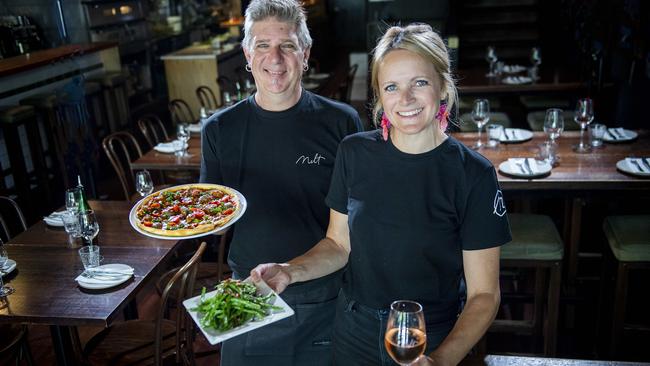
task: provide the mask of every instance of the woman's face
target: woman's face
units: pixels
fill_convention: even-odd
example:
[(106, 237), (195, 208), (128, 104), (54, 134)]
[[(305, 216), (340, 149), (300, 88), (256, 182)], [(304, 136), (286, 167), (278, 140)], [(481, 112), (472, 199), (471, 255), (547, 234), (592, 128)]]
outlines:
[(415, 135), (438, 126), (434, 121), (440, 99), (440, 78), (433, 65), (417, 54), (407, 50), (398, 49), (389, 52), (379, 65), (378, 77), (379, 95), (384, 112), (393, 126), (393, 133), (408, 135)]
[(278, 21), (274, 17), (253, 23), (251, 30), (251, 48), (244, 50), (247, 61), (251, 66), (258, 93), (268, 96), (277, 95), (291, 96), (300, 95), (300, 87), (303, 65), (309, 57), (309, 49), (301, 49), (294, 25)]

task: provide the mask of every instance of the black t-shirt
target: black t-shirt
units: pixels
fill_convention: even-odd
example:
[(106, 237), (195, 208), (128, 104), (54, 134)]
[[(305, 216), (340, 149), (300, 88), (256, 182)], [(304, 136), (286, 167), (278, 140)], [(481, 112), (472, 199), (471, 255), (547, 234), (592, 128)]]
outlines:
[(363, 304), (378, 309), (387, 309), (393, 300), (408, 299), (421, 302), (432, 316), (444, 320), (457, 315), (459, 297), (459, 282), (463, 275), (462, 250), (482, 249), (501, 245), (511, 240), (510, 229), (495, 171), (490, 162), (482, 156), (451, 137), (431, 151), (420, 154), (408, 154), (400, 151), (389, 141), (382, 140), (380, 131), (370, 131), (349, 136), (340, 145), (330, 191), (325, 202), (333, 209), (347, 215), (350, 229), (351, 249), (347, 271), (344, 276), (344, 288), (346, 295)]
[(325, 197), (328, 191), (338, 145), (345, 136), (362, 130), (358, 113), (350, 106), (327, 99), (304, 90), (299, 102), (290, 109), (280, 112), (270, 112), (259, 107), (252, 96), (210, 117), (202, 131), (202, 149), (201, 182), (218, 183), (235, 188), (245, 196), (248, 206), (244, 215), (235, 226), (229, 254), (229, 262), (233, 269), (242, 275), (247, 275), (255, 265), (267, 262), (284, 262), (304, 253), (323, 238), (329, 221), (329, 210), (325, 203)]

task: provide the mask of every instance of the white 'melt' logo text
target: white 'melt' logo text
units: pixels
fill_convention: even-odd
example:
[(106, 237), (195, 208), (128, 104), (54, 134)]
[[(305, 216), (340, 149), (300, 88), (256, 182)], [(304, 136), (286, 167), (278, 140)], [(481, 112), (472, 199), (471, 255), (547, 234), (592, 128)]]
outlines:
[(493, 204), (494, 208), (493, 214), (495, 214), (501, 217), (506, 214), (506, 209), (502, 193), (500, 190), (497, 190), (494, 200)]
[(313, 157), (314, 158), (307, 157), (309, 156), (302, 155), (297, 159), (295, 163), (296, 165), (300, 164), (315, 165), (320, 165), (321, 160), (325, 160), (326, 158), (318, 153), (315, 153)]

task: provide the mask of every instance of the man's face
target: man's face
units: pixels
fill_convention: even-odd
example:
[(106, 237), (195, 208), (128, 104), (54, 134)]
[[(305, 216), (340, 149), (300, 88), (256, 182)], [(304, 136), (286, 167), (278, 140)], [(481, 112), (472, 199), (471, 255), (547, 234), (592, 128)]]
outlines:
[(309, 56), (309, 49), (303, 50), (300, 46), (294, 25), (278, 21), (274, 18), (269, 18), (264, 20), (255, 22), (251, 29), (251, 47), (244, 50), (247, 61), (251, 66), (258, 93), (263, 97), (273, 97), (285, 95), (289, 97), (300, 95), (301, 85), (300, 85), (303, 68)]

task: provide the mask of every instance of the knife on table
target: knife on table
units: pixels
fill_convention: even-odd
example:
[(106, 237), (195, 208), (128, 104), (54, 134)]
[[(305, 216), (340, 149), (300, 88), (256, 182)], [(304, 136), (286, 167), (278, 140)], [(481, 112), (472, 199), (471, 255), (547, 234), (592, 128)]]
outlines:
[(649, 171), (650, 169), (650, 158), (641, 158), (642, 163), (648, 168)]

